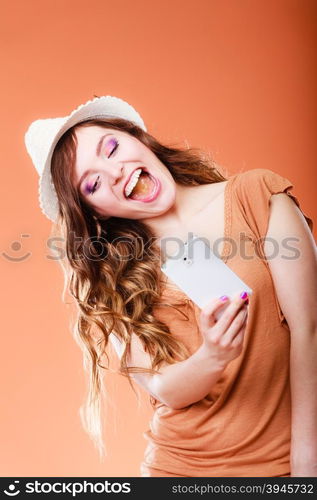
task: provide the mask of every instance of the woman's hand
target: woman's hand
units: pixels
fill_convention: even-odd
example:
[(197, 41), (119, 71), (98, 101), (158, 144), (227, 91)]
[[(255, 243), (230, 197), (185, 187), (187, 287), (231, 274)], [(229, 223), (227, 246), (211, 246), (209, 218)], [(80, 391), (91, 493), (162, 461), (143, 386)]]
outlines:
[[(203, 344), (218, 365), (225, 368), (229, 362), (239, 356), (242, 352), (243, 342), (247, 319), (248, 311), (248, 307), (245, 303), (245, 299), (243, 299), (238, 295), (233, 297), (231, 302), (229, 298), (225, 303), (219, 299), (214, 299), (203, 308), (200, 314), (200, 322), (199, 326), (203, 337)], [(226, 306), (219, 319), (217, 321), (215, 316), (220, 314), (220, 308)]]

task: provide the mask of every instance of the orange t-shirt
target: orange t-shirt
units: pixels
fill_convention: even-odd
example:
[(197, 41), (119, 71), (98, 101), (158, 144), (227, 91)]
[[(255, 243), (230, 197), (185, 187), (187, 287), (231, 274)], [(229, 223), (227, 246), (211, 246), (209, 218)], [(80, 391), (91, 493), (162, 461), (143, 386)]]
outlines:
[[(226, 240), (221, 258), (254, 291), (250, 297), (249, 312), (242, 354), (228, 364), (221, 377), (202, 400), (178, 410), (172, 409), (150, 396), (150, 400), (154, 413), (144, 437), (148, 442), (141, 468), (141, 476), (238, 477), (273, 477), (290, 475), (291, 404), (289, 370), (290, 331), (278, 301), (267, 261), (261, 255), (258, 240), (266, 235), (269, 216), (269, 199), (272, 194), (286, 191), (300, 209), (299, 200), (290, 191), (294, 187), (289, 180), (268, 169), (255, 169), (230, 176), (225, 187), (225, 235)], [(197, 324), (201, 309), (180, 290), (165, 287), (163, 294), (164, 298), (183, 300), (183, 306), (178, 307), (189, 315), (189, 321), (172, 307), (154, 307), (153, 314), (168, 325), (173, 336), (182, 340), (193, 355), (203, 341)], [(312, 232), (314, 222), (302, 212)], [(239, 247), (242, 233), (244, 254)], [(248, 259), (242, 256), (253, 256)]]

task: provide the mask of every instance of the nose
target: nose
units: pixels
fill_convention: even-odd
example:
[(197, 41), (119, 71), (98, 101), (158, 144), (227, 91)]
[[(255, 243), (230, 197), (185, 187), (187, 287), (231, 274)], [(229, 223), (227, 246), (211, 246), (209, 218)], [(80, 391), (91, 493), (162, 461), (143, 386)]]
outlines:
[(111, 164), (109, 167), (110, 176), (114, 181), (115, 184), (119, 179), (121, 179), (123, 175), (123, 164), (121, 163), (114, 162), (112, 166)]

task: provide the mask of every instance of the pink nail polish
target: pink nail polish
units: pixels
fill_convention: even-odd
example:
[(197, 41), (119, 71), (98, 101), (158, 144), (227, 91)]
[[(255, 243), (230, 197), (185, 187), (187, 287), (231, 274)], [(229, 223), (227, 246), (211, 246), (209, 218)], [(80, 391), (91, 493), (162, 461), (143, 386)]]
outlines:
[(220, 297), (220, 300), (224, 302), (228, 300), (228, 296), (224, 295)]

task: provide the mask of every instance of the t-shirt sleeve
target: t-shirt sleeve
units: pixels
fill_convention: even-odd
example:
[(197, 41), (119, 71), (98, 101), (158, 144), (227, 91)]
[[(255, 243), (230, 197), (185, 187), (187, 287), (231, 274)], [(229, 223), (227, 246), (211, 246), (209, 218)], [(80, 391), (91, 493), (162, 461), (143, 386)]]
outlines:
[[(264, 252), (264, 242), (268, 227), (270, 211), (269, 206), (271, 195), (284, 192), (291, 197), (301, 211), (311, 232), (313, 232), (313, 221), (302, 209), (299, 201), (293, 191), (294, 186), (290, 180), (268, 169), (254, 169), (239, 174), (238, 190), (238, 194), (241, 206), (241, 209), (244, 213), (245, 220), (250, 229), (256, 243), (258, 253), (260, 253), (264, 263), (268, 266)], [(275, 300), (280, 322), (284, 321), (285, 317), (278, 301), (276, 293), (274, 293)]]
[(257, 239), (264, 238), (267, 232), (269, 220), (269, 205), (271, 195), (284, 192), (291, 197), (301, 211), (311, 232), (313, 232), (313, 221), (308, 215), (304, 213), (296, 196), (293, 191), (293, 185), (290, 180), (278, 174), (271, 170), (259, 168), (244, 172), (240, 174), (240, 180), (239, 193), (245, 215), (251, 230)]

